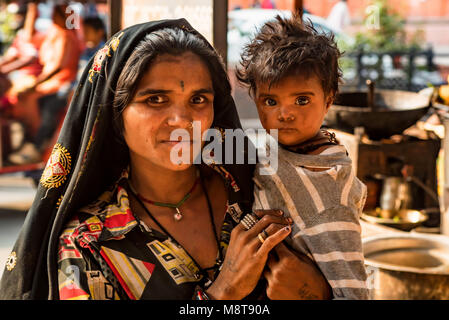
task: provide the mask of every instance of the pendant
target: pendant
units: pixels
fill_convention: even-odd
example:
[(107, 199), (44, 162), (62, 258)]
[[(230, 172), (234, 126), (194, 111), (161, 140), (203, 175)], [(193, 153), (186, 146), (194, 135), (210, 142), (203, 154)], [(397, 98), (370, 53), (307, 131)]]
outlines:
[(176, 209), (176, 214), (175, 212), (174, 217), (175, 221), (180, 221), (183, 217), (183, 216), (179, 209), (178, 208), (174, 208)]

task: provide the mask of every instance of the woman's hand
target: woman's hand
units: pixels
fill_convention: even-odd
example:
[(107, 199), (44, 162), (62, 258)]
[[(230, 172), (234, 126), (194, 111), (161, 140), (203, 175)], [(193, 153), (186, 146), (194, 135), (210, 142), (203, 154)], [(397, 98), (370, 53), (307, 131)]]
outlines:
[(331, 299), (331, 289), (325, 278), (315, 264), (307, 257), (298, 253), (295, 253), (286, 247), (284, 243), (280, 243), (275, 247), (273, 252), (269, 256), (266, 269), (263, 274), (267, 280), (268, 284), (266, 292), (269, 299), (274, 300), (306, 300)]
[[(281, 211), (277, 210), (266, 210), (254, 212), (260, 219), (255, 226), (248, 230), (240, 223), (233, 229), (223, 265), (219, 275), (212, 285), (208, 288), (207, 293), (211, 298), (221, 300), (239, 300), (247, 296), (256, 286), (261, 276), (267, 261), (268, 253), (278, 244), (287, 237), (291, 230), (290, 224), (293, 222), (290, 218), (284, 218)], [(264, 230), (267, 232), (268, 236), (262, 244), (257, 235)]]

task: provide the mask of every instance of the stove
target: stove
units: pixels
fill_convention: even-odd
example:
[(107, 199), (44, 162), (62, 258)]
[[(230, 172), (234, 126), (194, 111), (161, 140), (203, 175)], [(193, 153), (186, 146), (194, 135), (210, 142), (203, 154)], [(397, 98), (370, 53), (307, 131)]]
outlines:
[(438, 197), (437, 174), (437, 162), (439, 158), (441, 146), (441, 140), (433, 133), (415, 128), (405, 131), (401, 134), (392, 136), (388, 139), (372, 140), (366, 135), (363, 127), (356, 127), (353, 134), (331, 128), (326, 129), (335, 133), (337, 138), (346, 148), (352, 160), (357, 177), (367, 185), (368, 193), (365, 210), (372, 210), (381, 207), (381, 199), (383, 182), (382, 178), (394, 176), (401, 176), (406, 175), (413, 178), (410, 182), (410, 209), (423, 210), (429, 215), (429, 219), (423, 223), (423, 227), (434, 228), (440, 227), (440, 214)]

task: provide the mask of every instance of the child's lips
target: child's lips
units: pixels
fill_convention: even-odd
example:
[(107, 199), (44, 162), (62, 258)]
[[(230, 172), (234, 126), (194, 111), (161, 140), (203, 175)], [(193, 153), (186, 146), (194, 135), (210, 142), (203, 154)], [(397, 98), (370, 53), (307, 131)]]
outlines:
[(297, 129), (295, 128), (279, 128), (278, 131), (286, 133), (291, 132), (297, 131)]

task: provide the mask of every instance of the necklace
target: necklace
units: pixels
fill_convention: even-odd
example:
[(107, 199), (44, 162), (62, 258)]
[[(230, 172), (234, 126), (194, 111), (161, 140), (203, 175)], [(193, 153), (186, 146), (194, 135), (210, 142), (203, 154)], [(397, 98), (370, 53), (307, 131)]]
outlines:
[(327, 131), (328, 130), (321, 130), (321, 133), (329, 140), (325, 142), (317, 144), (313, 144), (313, 141), (298, 145), (294, 146), (290, 146), (286, 148), (290, 150), (300, 154), (307, 154), (320, 148), (321, 147), (328, 145), (338, 145), (339, 143), (335, 136), (335, 133)]
[(183, 217), (183, 215), (179, 208), (180, 207), (189, 199), (191, 195), (198, 183), (200, 178), (198, 172), (197, 174), (197, 178), (194, 183), (190, 190), (187, 193), (179, 202), (175, 204), (153, 201), (144, 197), (135, 190), (130, 181), (129, 180), (129, 185), (135, 195), (141, 200), (145, 202), (156, 206), (174, 208), (176, 211), (173, 216), (175, 221), (180, 221)]
[[(198, 263), (194, 259), (184, 248), (184, 250), (192, 260), (196, 264), (200, 270), (199, 274), (195, 274), (196, 279), (200, 279), (202, 275), (206, 281), (206, 285), (211, 283), (207, 273), (208, 270), (214, 270), (214, 278), (218, 272), (223, 261), (223, 254), (221, 250), (220, 243), (217, 234), (211, 202), (208, 194), (206, 190), (202, 176), (200, 172), (198, 172), (199, 178), (197, 178), (197, 182), (199, 180), (207, 202), (210, 221), (214, 235), (218, 250), (218, 256), (214, 265), (210, 267), (202, 269)], [(163, 232), (179, 246), (179, 244), (176, 240), (158, 221), (151, 213), (147, 208), (131, 186), (128, 179), (128, 186), (129, 184), (131, 194), (133, 195), (149, 217), (150, 217)], [(139, 221), (141, 219), (136, 219)]]

